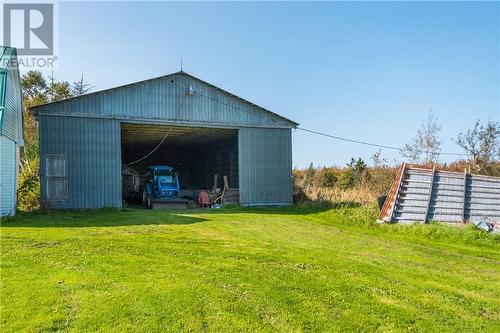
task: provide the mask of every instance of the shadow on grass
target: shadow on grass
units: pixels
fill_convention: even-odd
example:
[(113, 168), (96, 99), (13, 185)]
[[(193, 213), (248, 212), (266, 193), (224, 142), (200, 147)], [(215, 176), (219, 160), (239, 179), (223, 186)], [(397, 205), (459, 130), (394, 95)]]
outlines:
[(228, 206), (218, 209), (200, 209), (172, 210), (160, 209), (150, 210), (138, 208), (126, 208), (122, 209), (110, 208), (79, 210), (52, 210), (48, 212), (20, 213), (13, 217), (3, 219), (0, 223), (0, 228), (14, 227), (45, 228), (64, 228), (73, 227), (77, 228), (92, 227), (126, 226), (145, 225), (186, 225), (204, 222), (211, 219), (194, 215), (242, 214), (293, 215), (307, 215), (321, 213), (332, 209), (355, 208), (362, 206), (358, 203), (352, 202), (339, 202), (334, 204), (323, 202), (310, 202), (291, 206), (246, 207), (238, 206)]
[(13, 227), (17, 228), (21, 227), (38, 228), (64, 228), (73, 227), (77, 228), (94, 227), (125, 226), (148, 225), (186, 225), (204, 222), (207, 218), (186, 216), (178, 211), (153, 211), (141, 209), (122, 209), (102, 208), (104, 209), (86, 210), (54, 210), (49, 212), (27, 213), (20, 213), (13, 217), (3, 219), (0, 224), (0, 228)]
[(203, 209), (191, 210), (190, 213), (217, 214), (236, 214), (240, 213), (259, 214), (268, 214), (291, 215), (306, 215), (324, 212), (332, 209), (351, 208), (357, 208), (361, 206), (361, 204), (356, 202), (346, 201), (333, 203), (322, 201), (324, 202), (310, 202), (297, 204), (286, 206), (252, 206), (248, 207), (240, 206), (228, 206), (218, 209)]

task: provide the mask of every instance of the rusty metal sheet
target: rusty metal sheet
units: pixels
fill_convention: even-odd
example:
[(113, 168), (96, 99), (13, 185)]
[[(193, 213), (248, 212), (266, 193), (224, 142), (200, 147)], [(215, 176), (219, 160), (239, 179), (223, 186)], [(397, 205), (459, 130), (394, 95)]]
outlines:
[(455, 172), (430, 169), (403, 163), (389, 192), (386, 200), (379, 214), (379, 220), (390, 222), (408, 223), (436, 221), (453, 223), (472, 222), (479, 221), (486, 218), (494, 223), (500, 223), (500, 177), (494, 177)]

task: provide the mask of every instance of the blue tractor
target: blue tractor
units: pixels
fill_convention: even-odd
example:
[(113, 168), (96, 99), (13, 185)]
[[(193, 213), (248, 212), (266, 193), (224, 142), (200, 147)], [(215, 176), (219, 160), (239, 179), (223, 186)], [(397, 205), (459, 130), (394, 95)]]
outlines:
[(188, 201), (185, 199), (180, 197), (180, 188), (179, 177), (173, 167), (157, 165), (148, 167), (149, 171), (144, 185), (143, 198), (143, 204), (153, 210), (155, 203), (160, 203), (178, 208), (185, 207)]

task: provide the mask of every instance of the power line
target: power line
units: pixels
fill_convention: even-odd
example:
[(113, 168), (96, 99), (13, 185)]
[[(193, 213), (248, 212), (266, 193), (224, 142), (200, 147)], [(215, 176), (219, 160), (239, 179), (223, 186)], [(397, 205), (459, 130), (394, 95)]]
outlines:
[[(347, 142), (348, 142), (365, 145), (375, 147), (387, 149), (401, 151), (399, 152), (404, 151), (404, 149), (400, 147), (390, 146), (373, 143), (369, 142), (346, 138), (333, 135), (316, 131), (303, 128), (299, 127), (296, 128), (298, 129), (307, 132), (326, 137)], [(466, 156), (466, 154), (460, 153), (439, 152), (440, 155), (459, 156)]]
[(389, 146), (372, 143), (357, 140), (340, 137), (324, 133), (311, 130), (299, 127), (296, 128), (298, 129), (307, 132), (331, 138), (338, 140), (354, 143), (366, 145), (375, 147), (388, 149), (401, 151), (402, 149), (398, 147)]
[[(297, 129), (314, 134), (342, 141), (359, 144), (380, 148), (386, 149), (395, 150), (400, 152), (405, 150), (404, 148), (373, 143), (364, 141), (346, 138), (320, 132), (299, 127)], [(250, 111), (241, 108), (237, 106), (231, 104), (225, 103), (210, 96), (197, 92), (197, 96), (198, 95), (220, 104), (241, 111), (245, 112), (253, 116), (257, 115), (260, 118), (265, 118), (263, 115), (251, 113)], [(440, 155), (455, 156), (467, 156), (467, 154), (459, 153), (440, 152)], [(189, 89), (181, 84), (171, 79), (171, 83), (172, 83), (182, 88)]]

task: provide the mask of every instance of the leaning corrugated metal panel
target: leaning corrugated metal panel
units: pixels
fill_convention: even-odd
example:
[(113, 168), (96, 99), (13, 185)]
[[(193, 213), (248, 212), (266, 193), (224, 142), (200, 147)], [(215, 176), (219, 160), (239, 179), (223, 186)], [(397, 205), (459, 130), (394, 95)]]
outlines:
[(404, 163), (399, 170), (396, 179), (391, 188), (379, 215), (379, 220), (391, 222), (407, 223), (435, 221), (455, 223), (480, 221), (486, 218), (493, 222), (500, 222), (500, 177), (485, 176), (423, 168), (410, 165)]

